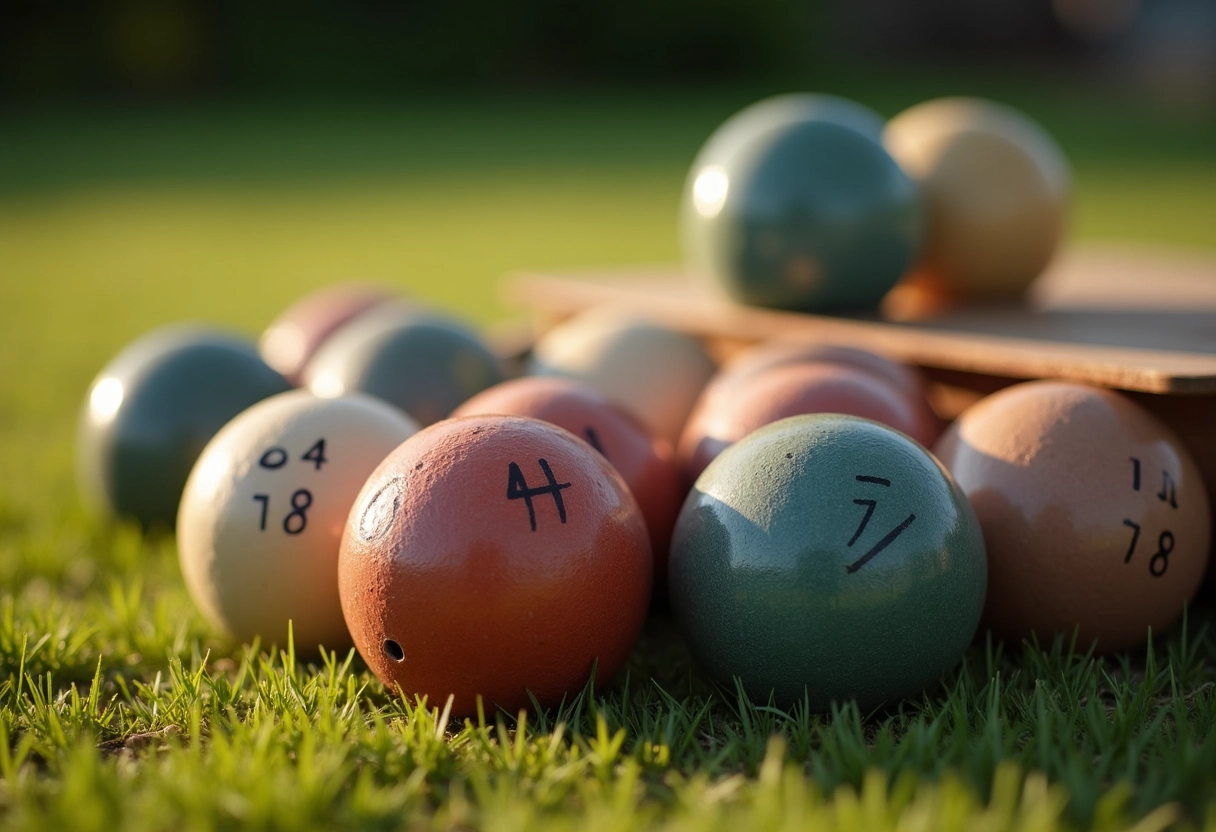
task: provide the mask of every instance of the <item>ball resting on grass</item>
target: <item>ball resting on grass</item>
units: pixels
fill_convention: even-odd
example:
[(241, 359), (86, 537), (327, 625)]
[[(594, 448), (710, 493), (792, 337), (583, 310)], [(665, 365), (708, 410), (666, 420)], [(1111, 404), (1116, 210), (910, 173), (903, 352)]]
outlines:
[(130, 517), (145, 525), (173, 529), (179, 501), (188, 475), (205, 445), (225, 423), (252, 404), (290, 388), (286, 380), (263, 361), (252, 344), (231, 333), (177, 324), (152, 332), (123, 349), (99, 374), (90, 387), (79, 422), (76, 455), (79, 480), (85, 501), (105, 517)]

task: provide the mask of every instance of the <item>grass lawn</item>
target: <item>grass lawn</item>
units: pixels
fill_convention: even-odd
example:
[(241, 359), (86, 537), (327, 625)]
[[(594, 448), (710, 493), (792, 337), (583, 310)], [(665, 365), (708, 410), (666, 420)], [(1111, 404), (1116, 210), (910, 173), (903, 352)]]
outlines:
[[(1216, 638), (1208, 605), (1200, 602), (1183, 626), (1136, 654), (1094, 658), (1067, 645), (998, 645), (981, 639), (940, 688), (881, 712), (784, 713), (711, 686), (692, 666), (671, 621), (656, 615), (623, 676), (607, 689), (584, 691), (559, 712), (448, 722), (439, 703), (407, 704), (388, 696), (355, 655), (298, 663), (290, 650), (233, 644), (208, 631), (182, 587), (173, 540), (97, 523), (79, 507), (72, 474), (73, 425), (88, 382), (115, 350), (151, 327), (183, 318), (219, 322), (255, 335), (291, 299), (326, 282), (358, 275), (385, 280), (484, 323), (508, 314), (494, 295), (495, 278), (506, 270), (675, 259), (675, 208), (684, 171), (702, 137), (754, 92), (468, 99), (314, 106), (230, 104), (164, 111), (34, 112), (7, 118), (0, 145), (0, 827), (56, 830), (265, 828), (712, 829), (1162, 829), (1176, 823), (1216, 829)], [(967, 83), (1029, 109), (1057, 135), (1076, 166), (1075, 234), (1081, 237), (1216, 247), (1216, 119), (1173, 116), (1064, 89)], [(859, 80), (835, 86), (887, 112), (960, 85), (927, 77), (892, 88)]]

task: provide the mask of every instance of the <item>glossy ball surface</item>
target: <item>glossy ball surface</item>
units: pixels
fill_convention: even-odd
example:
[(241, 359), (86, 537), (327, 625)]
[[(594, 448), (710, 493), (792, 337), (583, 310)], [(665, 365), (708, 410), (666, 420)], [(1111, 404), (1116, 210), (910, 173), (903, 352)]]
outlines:
[(343, 610), (354, 642), (369, 666), (390, 689), (399, 686), (406, 696), (425, 695), (433, 707), (455, 695), (453, 714), (475, 714), (479, 694), (488, 710), (530, 708), (527, 689), (546, 707), (583, 688), (595, 667), (597, 681), (608, 680), (624, 661), (639, 633), (649, 605), (653, 564), (646, 529), (638, 506), (619, 474), (603, 456), (566, 431), (538, 420), (506, 416), (478, 416), (444, 421), (414, 436), (390, 455), (369, 479), (350, 513), (341, 548), (339, 582)]
[(677, 442), (690, 411), (705, 384), (714, 373), (715, 364), (698, 341), (691, 336), (656, 325), (636, 320), (611, 310), (595, 309), (576, 316), (547, 332), (536, 344), (529, 369), (532, 374), (570, 378), (587, 384), (639, 419), (651, 433), (672, 443)]
[[(832, 120), (797, 120), (768, 127), (730, 145), (714, 164), (695, 163), (686, 187), (682, 220), (685, 261), (694, 272), (709, 276), (740, 302), (790, 310), (825, 311), (874, 307), (912, 264), (924, 234), (924, 218), (918, 189), (873, 136)], [(718, 144), (711, 135), (707, 150)]]
[(929, 236), (917, 277), (931, 287), (961, 296), (994, 297), (1018, 295), (1045, 269), (1064, 234), (1071, 179), (1068, 163), (1058, 145), (1038, 124), (1013, 108), (980, 99), (948, 98), (921, 103), (890, 120), (883, 139), (887, 149), (922, 189), (929, 217)]
[(791, 416), (815, 413), (838, 413), (869, 419), (904, 433), (923, 445), (932, 445), (940, 432), (936, 417), (929, 421), (901, 391), (883, 377), (857, 367), (812, 361), (772, 367), (735, 386), (732, 397), (720, 401), (690, 424), (681, 440), (679, 454), (688, 481), (695, 479), (713, 459), (728, 447), (763, 426)]
[(905, 436), (871, 422), (847, 416), (817, 415), (789, 418), (760, 429), (721, 454), (701, 475), (683, 507), (674, 536), (669, 570), (671, 607), (695, 657), (724, 685), (739, 677), (752, 699), (764, 702), (772, 691), (778, 703), (788, 706), (807, 697), (813, 710), (854, 698), (863, 710), (913, 694), (931, 686), (960, 660), (979, 624), (986, 587), (985, 545), (967, 500), (932, 456)]
[(260, 400), (289, 389), (288, 381), (264, 363), (252, 344), (227, 332), (184, 326), (170, 326), (144, 336), (125, 348), (100, 372), (90, 387), (79, 422), (76, 451), (78, 477), (85, 500), (104, 516), (133, 518), (146, 526), (173, 527), (182, 490), (196, 459), (210, 439), (234, 416)]
[(337, 570), (339, 544), (352, 504), (369, 475), (393, 449), (419, 429), (416, 423), (397, 408), (360, 394), (325, 400), (299, 389), (264, 400), (234, 418), (207, 444), (187, 483), (178, 516), (177, 537), (183, 576), (196, 604), (212, 625), (246, 644), (260, 637), (264, 645), (286, 646), (290, 620), (296, 648), (311, 653), (319, 646), (337, 650), (350, 644), (338, 597)]
[(526, 377), (505, 382), (476, 395), (455, 411), (453, 417), (497, 414), (530, 417), (556, 425), (585, 440), (613, 464), (638, 502), (649, 532), (655, 564), (655, 592), (665, 592), (667, 553), (675, 520), (685, 495), (670, 443), (652, 436), (638, 421), (591, 388), (572, 380), (549, 377)]
[(459, 323), (391, 305), (368, 312), (339, 329), (324, 344), (306, 368), (305, 376), (309, 389), (319, 396), (330, 397), (350, 392), (362, 392), (396, 405), (424, 426), (443, 419), (472, 395), (502, 380), (502, 370), (496, 357), (474, 332)]
[(757, 101), (732, 115), (715, 130), (699, 151), (685, 187), (685, 200), (694, 199), (697, 173), (709, 167), (724, 164), (741, 148), (769, 130), (791, 124), (805, 122), (831, 122), (850, 128), (880, 142), (886, 122), (877, 112), (855, 101), (828, 94), (802, 93), (788, 93), (774, 96)]
[(1154, 417), (1118, 393), (1072, 383), (1043, 381), (1015, 385), (984, 399), (963, 413), (938, 442), (937, 453), (972, 501), (989, 545), (990, 581), (985, 621), (999, 637), (1015, 640), (1037, 635), (1042, 643), (1077, 628), (1081, 650), (1096, 641), (1101, 652), (1128, 649), (1144, 644), (1149, 626), (1158, 635), (1176, 621), (1199, 587), (1208, 559), (1211, 530), (1207, 493), (1193, 461), (1176, 436)]
[(387, 288), (364, 283), (342, 283), (322, 288), (301, 298), (281, 313), (264, 332), (259, 342), (259, 352), (267, 363), (296, 386), (302, 385), (304, 369), (322, 343), (341, 326), (371, 309), (393, 298), (394, 294)]

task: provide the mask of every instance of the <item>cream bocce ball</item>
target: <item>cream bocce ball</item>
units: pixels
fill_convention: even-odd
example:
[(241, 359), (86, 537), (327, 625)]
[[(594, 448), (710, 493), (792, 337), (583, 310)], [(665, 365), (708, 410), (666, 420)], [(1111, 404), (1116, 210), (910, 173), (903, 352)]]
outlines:
[(185, 582), (197, 606), (214, 626), (247, 643), (259, 636), (264, 644), (286, 645), (290, 620), (296, 647), (307, 653), (322, 645), (333, 650), (351, 644), (338, 596), (337, 567), (339, 542), (352, 505), (368, 476), (393, 449), (419, 430), (416, 422), (397, 408), (359, 393), (326, 400), (301, 389), (274, 396), (244, 411), (224, 427), (205, 448), (189, 477), (178, 514), (177, 539)]

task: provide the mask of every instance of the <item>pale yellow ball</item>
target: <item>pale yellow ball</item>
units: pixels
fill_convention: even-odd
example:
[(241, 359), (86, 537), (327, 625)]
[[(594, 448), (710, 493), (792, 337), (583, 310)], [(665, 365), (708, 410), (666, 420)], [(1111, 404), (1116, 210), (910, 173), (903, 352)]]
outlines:
[(199, 609), (215, 627), (246, 643), (259, 636), (264, 645), (286, 646), (289, 620), (298, 650), (343, 649), (351, 644), (338, 598), (337, 573), (339, 543), (351, 506), (370, 474), (391, 451), (420, 429), (415, 421), (395, 407), (359, 393), (326, 400), (300, 389), (271, 397), (242, 412), (222, 429), (205, 448), (189, 477), (178, 513), (177, 540), (184, 580)]
[(1068, 163), (1058, 144), (1037, 123), (1013, 108), (981, 99), (943, 98), (916, 105), (891, 119), (883, 135), (884, 146), (920, 187), (929, 212), (929, 238), (916, 276), (935, 288), (963, 297), (1018, 296), (1046, 268), (1065, 232), (1071, 179)]
[(532, 374), (561, 376), (581, 381), (598, 390), (620, 407), (631, 413), (654, 434), (676, 444), (686, 420), (703, 387), (715, 371), (715, 364), (697, 339), (689, 335), (635, 319), (625, 313), (607, 309), (594, 309), (576, 316), (549, 331), (536, 343), (530, 368)]

